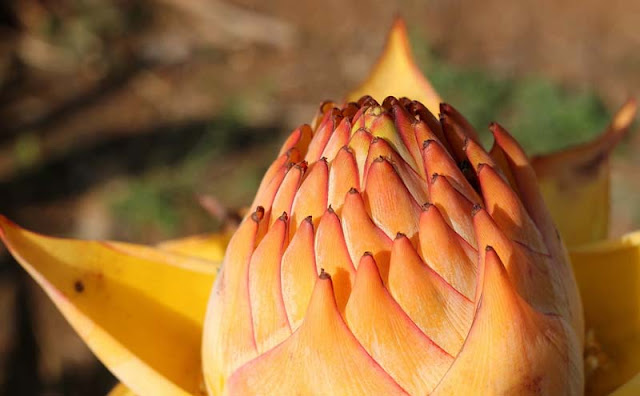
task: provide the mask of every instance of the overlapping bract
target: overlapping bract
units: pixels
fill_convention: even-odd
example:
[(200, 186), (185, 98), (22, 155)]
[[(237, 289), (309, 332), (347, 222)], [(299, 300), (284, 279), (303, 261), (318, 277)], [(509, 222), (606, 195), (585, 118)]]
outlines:
[(267, 171), (249, 214), (231, 241), (210, 301), (204, 330), (203, 357), (205, 380), (210, 394), (283, 394), (289, 391), (311, 394), (574, 394), (583, 393), (582, 347), (584, 326), (579, 296), (565, 249), (543, 203), (532, 168), (517, 143), (498, 125), (490, 126), (497, 142), (490, 154), (480, 147), (472, 127), (451, 105), (440, 105), (440, 121), (420, 102), (389, 97), (381, 105), (369, 96), (341, 107), (324, 102), (314, 122), (296, 129), (285, 143), (278, 158)]

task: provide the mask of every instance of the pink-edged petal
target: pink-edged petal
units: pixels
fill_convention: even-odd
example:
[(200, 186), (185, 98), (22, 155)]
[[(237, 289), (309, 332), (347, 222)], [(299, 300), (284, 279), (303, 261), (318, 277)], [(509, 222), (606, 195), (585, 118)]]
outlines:
[(405, 389), (412, 395), (429, 394), (449, 367), (453, 358), (425, 335), (395, 301), (384, 286), (376, 263), (372, 255), (365, 254), (360, 261), (352, 294), (347, 305), (345, 314), (347, 323), (354, 335), (372, 357), (386, 371)]
[(287, 244), (288, 235), (287, 226), (288, 218), (284, 213), (270, 228), (252, 255), (249, 267), (249, 296), (253, 321), (254, 333), (258, 354), (270, 349), (292, 333), (288, 320), (282, 295), (281, 276), (281, 259)]
[(337, 210), (343, 205), (345, 195), (352, 188), (359, 188), (360, 182), (356, 160), (353, 153), (349, 147), (345, 146), (339, 151), (337, 156), (331, 163), (329, 174), (329, 181), (328, 202), (330, 206)]
[(453, 159), (438, 142), (431, 140), (426, 140), (423, 145), (423, 151), (424, 165), (428, 175), (428, 179), (431, 183), (433, 174), (438, 174), (442, 176), (446, 176), (448, 181), (461, 193), (470, 201), (474, 203), (480, 203), (481, 199), (478, 194), (473, 188), (463, 174)]
[(307, 308), (317, 276), (317, 271), (315, 258), (314, 239), (314, 227), (311, 217), (306, 217), (299, 226), (282, 258), (281, 267), (282, 294), (288, 318), (292, 330), (297, 329), (304, 318)]
[(294, 165), (288, 170), (284, 178), (275, 195), (270, 212), (270, 225), (276, 221), (282, 213), (290, 213), (294, 198), (299, 187), (307, 167), (306, 163), (302, 162)]
[(275, 348), (243, 366), (230, 377), (225, 390), (225, 395), (284, 395), (293, 392), (305, 395), (363, 395), (368, 394), (405, 395), (406, 393), (371, 357), (359, 343), (343, 321), (335, 301), (331, 278), (326, 273), (322, 273), (316, 282), (306, 316), (300, 327), (287, 339)]
[(463, 347), (453, 364), (432, 395), (471, 394), (522, 395), (583, 395), (584, 374), (579, 344), (569, 325), (558, 316), (539, 313), (524, 301), (513, 288), (507, 273), (495, 251), (489, 248), (485, 255), (484, 272), (481, 299), (471, 329)]
[(391, 294), (401, 307), (423, 332), (439, 346), (455, 357), (462, 346), (473, 317), (473, 303), (450, 285), (428, 266), (424, 264), (406, 236), (400, 234), (394, 241), (391, 256), (389, 275), (388, 288)]
[(329, 159), (333, 159), (341, 148), (347, 145), (350, 139), (351, 135), (351, 124), (348, 118), (343, 118), (337, 126), (333, 132), (326, 146), (323, 151), (322, 156)]
[(236, 232), (230, 242), (224, 263), (210, 297), (205, 322), (202, 344), (202, 358), (205, 383), (210, 394), (220, 394), (226, 379), (235, 369), (257, 355), (257, 350), (254, 335), (249, 290), (249, 267), (252, 253), (257, 243), (257, 235), (259, 231), (259, 223), (265, 223), (264, 210), (260, 210), (245, 219)]
[(431, 203), (438, 207), (440, 212), (451, 227), (474, 248), (476, 247), (476, 238), (473, 227), (473, 223), (470, 216), (474, 204), (470, 201), (461, 193), (453, 187), (446, 176), (441, 176), (437, 174), (431, 176), (431, 181), (429, 184), (429, 190)]
[(365, 178), (372, 163), (381, 157), (387, 158), (394, 166), (398, 174), (416, 202), (421, 203), (427, 202), (428, 198), (428, 188), (425, 182), (426, 179), (422, 177), (401, 157), (385, 139), (379, 138), (374, 138), (371, 142), (367, 159), (365, 166)]
[(310, 166), (300, 187), (295, 194), (291, 212), (290, 231), (291, 236), (296, 230), (299, 223), (309, 215), (314, 219), (319, 219), (326, 209), (328, 204), (329, 168), (326, 159), (321, 159)]
[(369, 252), (374, 256), (380, 267), (380, 271), (383, 275), (383, 279), (387, 279), (390, 252), (392, 243), (382, 230), (375, 225), (367, 213), (364, 202), (360, 193), (357, 190), (353, 189), (347, 194), (342, 212), (342, 223), (345, 240), (353, 263), (357, 263), (365, 252)]
[(420, 217), (419, 246), (419, 251), (424, 261), (457, 290), (472, 301), (475, 297), (478, 253), (448, 225), (436, 206), (429, 204), (425, 207)]
[(412, 237), (417, 233), (420, 207), (410, 193), (392, 164), (386, 158), (377, 158), (368, 169), (364, 193), (365, 202), (370, 212), (374, 223), (379, 227), (391, 238), (400, 232)]
[(510, 187), (506, 181), (488, 164), (480, 164), (477, 171), (478, 177), (483, 193), (484, 201), (486, 209), (502, 231), (509, 235), (511, 239), (520, 243), (539, 253), (550, 254), (537, 227), (530, 217), (516, 193)]
[(340, 220), (334, 211), (330, 208), (326, 212), (321, 219), (316, 232), (315, 246), (317, 273), (319, 273), (323, 270), (332, 275), (332, 277), (338, 308), (342, 313), (350, 294), (355, 277), (355, 268), (348, 251), (342, 229)]

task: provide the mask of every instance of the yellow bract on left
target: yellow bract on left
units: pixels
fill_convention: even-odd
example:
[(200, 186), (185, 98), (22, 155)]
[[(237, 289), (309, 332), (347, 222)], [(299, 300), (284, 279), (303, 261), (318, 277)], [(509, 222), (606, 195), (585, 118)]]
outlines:
[(41, 286), (100, 360), (122, 381), (139, 394), (162, 395), (196, 395), (201, 393), (200, 344), (206, 304), (219, 264), (150, 247), (114, 242), (85, 241), (51, 238), (23, 230), (0, 216), (0, 235), (12, 254)]

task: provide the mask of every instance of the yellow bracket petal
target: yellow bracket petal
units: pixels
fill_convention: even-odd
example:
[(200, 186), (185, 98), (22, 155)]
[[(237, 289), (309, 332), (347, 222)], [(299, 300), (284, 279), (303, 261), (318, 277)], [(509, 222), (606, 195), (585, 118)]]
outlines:
[(615, 241), (608, 241), (571, 250), (570, 254), (584, 305), (587, 336), (586, 346), (587, 395), (605, 395), (622, 385), (640, 372), (640, 230)]
[(405, 97), (422, 102), (434, 114), (439, 114), (439, 105), (442, 101), (440, 97), (431, 84), (420, 71), (411, 52), (405, 21), (397, 17), (390, 31), (382, 54), (367, 78), (360, 86), (347, 95), (346, 101), (356, 101), (364, 95), (370, 95), (380, 103), (388, 96)]
[(551, 214), (568, 246), (576, 246), (604, 239), (608, 236), (610, 201), (610, 178), (609, 159), (612, 151), (628, 131), (636, 115), (637, 105), (636, 100), (629, 100), (615, 115), (610, 125), (604, 133), (591, 142), (562, 151), (538, 157), (532, 158), (532, 165), (537, 175), (541, 190)]
[(217, 264), (174, 254), (153, 248), (122, 243), (72, 240), (47, 237), (22, 229), (0, 215), (0, 236), (12, 254), (46, 292), (78, 333), (101, 361), (137, 395), (201, 395), (201, 375), (200, 352), (202, 329), (207, 300), (217, 271)]
[(635, 396), (640, 395), (640, 372), (633, 379), (622, 386), (612, 393), (611, 392), (610, 396)]
[(220, 265), (224, 257), (225, 252), (231, 236), (231, 233), (210, 233), (212, 234), (197, 235), (163, 242), (157, 245), (158, 248), (169, 252), (211, 261)]
[(111, 389), (107, 396), (138, 396), (123, 384), (122, 383), (118, 383), (115, 387)]

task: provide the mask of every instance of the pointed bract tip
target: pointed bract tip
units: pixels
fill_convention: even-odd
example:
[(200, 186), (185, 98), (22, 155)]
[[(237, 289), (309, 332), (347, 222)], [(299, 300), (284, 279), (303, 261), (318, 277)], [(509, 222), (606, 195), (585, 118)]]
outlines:
[(431, 184), (434, 184), (436, 181), (440, 176), (438, 173), (433, 173), (431, 177)]
[[(353, 100), (362, 95), (368, 94), (380, 100), (389, 96), (393, 96), (397, 98), (408, 97), (419, 100), (424, 103), (427, 107), (436, 108), (441, 99), (430, 83), (425, 78), (416, 63), (411, 51), (406, 25), (402, 19), (396, 19), (391, 28), (387, 37), (384, 49), (373, 68), (361, 85), (347, 95), (347, 100)], [(384, 105), (390, 105), (389, 101)]]
[(481, 173), (482, 169), (484, 169), (487, 164), (485, 163), (482, 163), (478, 164), (477, 168), (477, 172), (478, 174)]
[(429, 139), (424, 141), (422, 147), (424, 148), (422, 149), (426, 149), (434, 142), (436, 142), (432, 139)]
[(387, 110), (389, 110), (399, 103), (398, 99), (396, 97), (392, 96), (387, 96), (384, 100), (382, 104), (382, 107)]
[(431, 204), (433, 203), (427, 202), (423, 204), (421, 208), (422, 208), (422, 210), (426, 212), (427, 211), (432, 207), (435, 205)]
[(2, 239), (6, 238), (6, 232), (4, 229), (4, 224), (12, 224), (12, 222), (5, 216), (1, 214), (0, 215), (0, 238)]
[(303, 219), (303, 222), (313, 223), (313, 216), (310, 215), (306, 217)]
[(634, 98), (629, 98), (623, 105), (616, 113), (612, 122), (612, 127), (616, 130), (624, 129), (628, 128), (635, 118), (637, 113), (637, 100)]
[(395, 239), (398, 240), (396, 239), (400, 239), (406, 237), (406, 235), (405, 234), (401, 232), (397, 232)]
[(260, 222), (263, 219), (265, 211), (264, 207), (260, 206), (258, 206), (255, 211), (251, 214), (251, 219), (256, 222)]
[(483, 209), (481, 205), (479, 204), (474, 204), (471, 213), (472, 217), (474, 216)]
[(358, 104), (362, 107), (377, 107), (380, 105), (379, 104), (374, 98), (369, 95), (364, 95), (358, 102)]
[(488, 245), (485, 247), (485, 251), (488, 252), (494, 251), (494, 248), (492, 246)]
[(308, 162), (306, 161), (302, 161), (294, 165), (297, 169), (299, 169), (302, 173), (306, 172), (306, 171), (308, 167)]
[(452, 112), (452, 107), (450, 104), (443, 102), (439, 104), (439, 108), (441, 115), (445, 115)]
[(362, 257), (369, 256), (369, 257), (373, 257), (373, 255), (370, 251), (366, 251), (364, 252)]
[(287, 167), (290, 162), (291, 164), (291, 159), (293, 158), (295, 153), (298, 151), (296, 147), (292, 147), (286, 151), (285, 155), (287, 159), (286, 161)]
[(358, 104), (354, 102), (349, 102), (343, 107), (341, 115), (346, 118), (350, 121), (352, 121), (354, 116), (358, 112), (359, 108)]
[(278, 219), (278, 220), (282, 221), (286, 223), (288, 220), (288, 216), (286, 212), (283, 212)]
[(469, 143), (469, 139), (470, 140), (468, 136), (465, 136), (462, 148), (463, 151), (466, 151), (468, 147)]
[(342, 146), (340, 150), (343, 150), (349, 153), (353, 153), (352, 152), (351, 148), (347, 145), (343, 145), (345, 146)]
[(329, 100), (322, 101), (319, 107), (319, 111), (323, 114), (325, 113), (335, 106), (335, 104), (333, 101)]
[(327, 209), (327, 212), (331, 214), (334, 214), (335, 212), (331, 204), (330, 204)]
[(500, 133), (504, 131), (504, 129), (499, 123), (495, 122), (491, 122), (489, 125), (489, 130), (495, 137), (496, 133)]
[(404, 29), (406, 32), (406, 23), (403, 17), (398, 13), (397, 12), (394, 16), (392, 27), (392, 31), (395, 31), (399, 29)]
[(350, 194), (358, 194), (359, 192), (355, 187), (351, 187), (348, 192)]
[(321, 268), (320, 270), (319, 279), (324, 280), (330, 280), (331, 278), (331, 276), (326, 272), (325, 272), (324, 268)]

